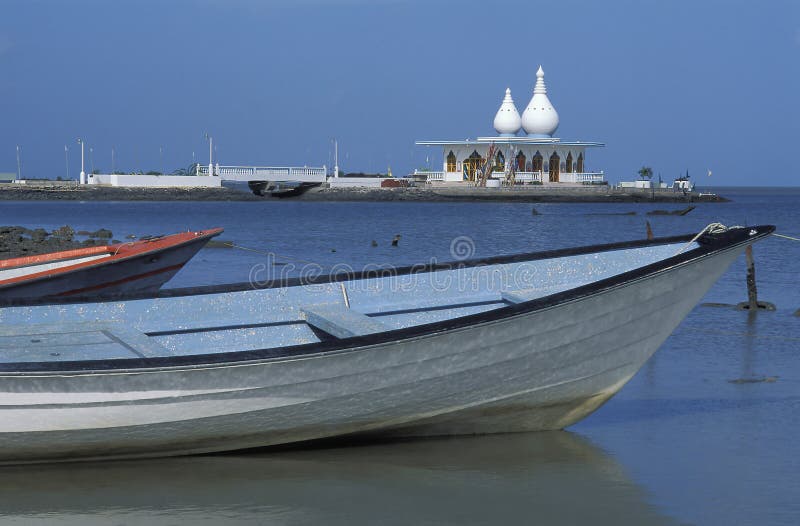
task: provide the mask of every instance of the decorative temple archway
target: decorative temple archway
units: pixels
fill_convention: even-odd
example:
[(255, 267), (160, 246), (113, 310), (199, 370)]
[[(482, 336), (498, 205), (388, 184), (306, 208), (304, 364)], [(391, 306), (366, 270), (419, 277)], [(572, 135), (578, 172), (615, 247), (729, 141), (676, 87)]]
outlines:
[(457, 172), (456, 164), (457, 165), (456, 157), (452, 149), (447, 156), (446, 160), (447, 172)]
[(501, 172), (501, 173), (505, 171), (505, 158), (502, 152), (498, 151), (497, 155), (495, 156), (495, 160), (493, 170), (493, 172)]
[(543, 169), (543, 157), (538, 150), (534, 156), (533, 155), (532, 162), (532, 172), (541, 172)]
[(526, 157), (522, 151), (520, 151), (517, 155), (515, 159), (516, 159), (516, 166), (518, 171), (525, 171), (526, 165)]
[(463, 164), (463, 168), (464, 180), (473, 181), (475, 180), (476, 172), (484, 165), (484, 160), (477, 151), (473, 151), (473, 152), (468, 158), (464, 160)]
[(573, 159), (571, 151), (569, 151), (567, 156), (565, 169), (566, 173), (572, 173), (573, 171)]
[(579, 173), (584, 173), (584, 158), (582, 153), (580, 153), (577, 160), (577, 167), (576, 171)]
[(559, 182), (560, 168), (560, 158), (555, 151), (550, 157), (549, 162), (549, 182)]

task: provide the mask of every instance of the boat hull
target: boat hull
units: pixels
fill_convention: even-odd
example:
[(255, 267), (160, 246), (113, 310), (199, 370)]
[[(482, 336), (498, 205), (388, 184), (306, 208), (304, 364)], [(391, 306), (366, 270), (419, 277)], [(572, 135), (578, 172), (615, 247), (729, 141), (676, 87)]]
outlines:
[(396, 341), (321, 353), (243, 362), (122, 370), (0, 374), (0, 461), (10, 462), (181, 455), (268, 446), (349, 434), (387, 434), (401, 436), (441, 435), (562, 429), (587, 416), (620, 389), (650, 357), (744, 248), (740, 245), (567, 302), (497, 320)]

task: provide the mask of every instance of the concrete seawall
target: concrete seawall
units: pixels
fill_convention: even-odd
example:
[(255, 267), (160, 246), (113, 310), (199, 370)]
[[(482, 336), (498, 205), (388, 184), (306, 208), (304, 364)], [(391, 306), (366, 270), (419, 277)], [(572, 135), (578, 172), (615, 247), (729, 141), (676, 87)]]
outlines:
[(453, 187), (373, 188), (319, 188), (310, 190), (295, 199), (307, 201), (431, 201), (436, 202), (467, 201), (482, 202), (487, 201), (510, 202), (581, 202), (604, 203), (656, 202), (673, 203), (704, 202), (727, 202), (724, 197), (713, 195), (702, 195), (694, 192), (686, 193), (660, 190), (655, 192), (628, 188), (623, 189), (606, 187), (578, 187), (560, 188), (533, 186), (529, 187), (499, 188)]
[(1, 185), (0, 190), (0, 200), (85, 200), (108, 201), (274, 201), (281, 200), (322, 201), (352, 201), (475, 202), (495, 201), (500, 202), (567, 202), (618, 203), (645, 202), (681, 203), (696, 202), (726, 202), (725, 197), (668, 191), (657, 191), (603, 187), (579, 187), (559, 188), (537, 186), (505, 188), (446, 187), (374, 188), (359, 187), (337, 188), (314, 188), (299, 196), (287, 198), (264, 197), (256, 196), (245, 189), (223, 188), (131, 188), (96, 186), (30, 185)]

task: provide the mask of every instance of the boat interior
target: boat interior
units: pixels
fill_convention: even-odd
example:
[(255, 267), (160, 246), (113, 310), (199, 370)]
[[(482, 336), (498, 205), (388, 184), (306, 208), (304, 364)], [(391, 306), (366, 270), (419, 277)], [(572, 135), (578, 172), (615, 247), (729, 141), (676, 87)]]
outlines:
[(503, 263), (458, 266), (419, 272), (280, 287), (90, 303), (70, 303), (0, 308), (0, 346), (3, 363), (79, 361), (181, 356), (282, 348), (349, 338), (446, 321), (530, 301), (586, 285), (652, 264), (698, 247), (698, 243), (672, 240), (672, 242), (542, 259), (518, 260), (510, 257)]

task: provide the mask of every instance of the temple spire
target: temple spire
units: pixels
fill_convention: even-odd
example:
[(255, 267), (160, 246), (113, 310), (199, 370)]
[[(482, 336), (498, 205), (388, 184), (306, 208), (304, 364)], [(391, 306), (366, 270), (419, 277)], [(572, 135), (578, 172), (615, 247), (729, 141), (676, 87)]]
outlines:
[(556, 130), (559, 124), (559, 117), (548, 97), (544, 79), (544, 72), (540, 64), (536, 74), (537, 80), (533, 92), (533, 97), (524, 111), (521, 118), (522, 126), (529, 137), (552, 137)]

